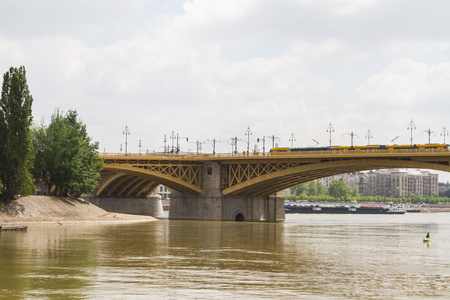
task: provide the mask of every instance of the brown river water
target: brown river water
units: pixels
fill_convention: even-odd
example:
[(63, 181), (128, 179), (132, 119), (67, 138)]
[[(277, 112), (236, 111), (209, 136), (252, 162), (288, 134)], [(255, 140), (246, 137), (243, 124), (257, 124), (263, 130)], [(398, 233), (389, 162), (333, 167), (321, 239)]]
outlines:
[[(27, 232), (0, 232), (0, 298), (7, 299), (237, 299), (450, 299), (450, 213), (410, 213), (403, 215), (322, 215), (288, 214), (284, 223), (253, 223), (161, 220), (149, 223), (118, 224), (44, 225), (30, 226)], [(425, 244), (422, 239), (430, 232), (431, 242)]]

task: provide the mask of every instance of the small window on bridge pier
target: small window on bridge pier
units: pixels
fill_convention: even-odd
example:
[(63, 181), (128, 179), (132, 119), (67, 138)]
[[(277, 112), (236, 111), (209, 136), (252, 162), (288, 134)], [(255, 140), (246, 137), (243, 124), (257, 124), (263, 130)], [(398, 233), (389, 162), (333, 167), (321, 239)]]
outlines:
[(207, 169), (207, 173), (208, 175), (212, 175), (212, 167), (208, 167)]

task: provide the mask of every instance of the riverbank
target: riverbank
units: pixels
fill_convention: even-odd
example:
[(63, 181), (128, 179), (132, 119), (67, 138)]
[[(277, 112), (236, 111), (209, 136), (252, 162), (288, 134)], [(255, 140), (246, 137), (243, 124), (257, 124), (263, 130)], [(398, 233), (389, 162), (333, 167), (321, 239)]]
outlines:
[(57, 197), (49, 196), (30, 196), (21, 198), (9, 204), (4, 206), (0, 213), (0, 224), (7, 225), (25, 225), (46, 223), (67, 224), (91, 222), (112, 223), (147, 222), (158, 221), (153, 217), (145, 215), (136, 215), (108, 212), (80, 198)]

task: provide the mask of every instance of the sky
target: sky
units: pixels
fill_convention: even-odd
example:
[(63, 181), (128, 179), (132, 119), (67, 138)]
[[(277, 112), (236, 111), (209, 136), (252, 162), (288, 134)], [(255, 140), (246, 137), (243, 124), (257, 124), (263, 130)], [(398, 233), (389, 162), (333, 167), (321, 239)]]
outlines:
[(168, 147), (177, 142), (169, 137), (178, 134), (182, 151), (197, 151), (197, 141), (201, 143), (201, 153), (212, 153), (212, 140), (217, 139), (216, 152), (231, 152), (230, 138), (238, 137), (238, 152), (257, 146), (262, 151), (264, 138), (266, 151), (272, 147), (273, 137), (278, 145), (300, 147), (329, 145), (330, 136), (327, 130), (332, 124), (331, 141), (332, 145), (350, 145), (353, 132), (355, 145), (371, 144), (411, 144), (411, 135), (415, 144), (450, 142), (450, 137), (444, 127), (450, 129), (449, 114), (450, 84), (450, 2), (446, 0), (423, 1), (407, 0), (320, 0), (194, 0), (190, 1), (166, 0), (0, 0), (0, 71), (4, 74), (11, 67), (25, 66), (30, 90), (33, 97), (33, 114), (35, 123), (48, 122), (56, 109), (77, 111), (93, 141), (98, 141), (100, 152), (124, 152), (127, 143), (127, 152), (163, 152), (165, 141)]

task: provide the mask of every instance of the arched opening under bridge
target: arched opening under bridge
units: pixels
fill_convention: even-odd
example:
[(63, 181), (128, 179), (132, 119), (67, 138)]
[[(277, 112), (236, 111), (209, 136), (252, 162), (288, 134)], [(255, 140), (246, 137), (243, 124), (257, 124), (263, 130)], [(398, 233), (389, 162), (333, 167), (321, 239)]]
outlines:
[(240, 222), (246, 221), (245, 220), (245, 218), (243, 214), (242, 213), (238, 213), (235, 218), (235, 221)]

